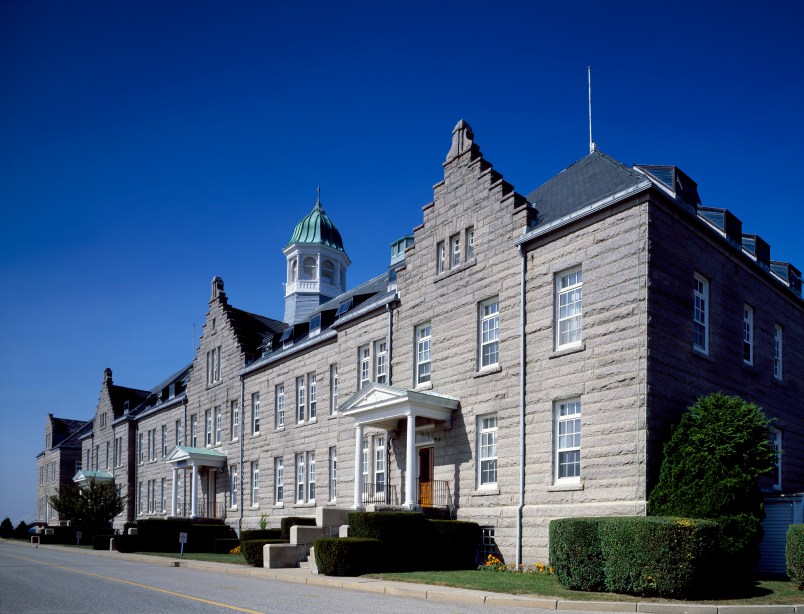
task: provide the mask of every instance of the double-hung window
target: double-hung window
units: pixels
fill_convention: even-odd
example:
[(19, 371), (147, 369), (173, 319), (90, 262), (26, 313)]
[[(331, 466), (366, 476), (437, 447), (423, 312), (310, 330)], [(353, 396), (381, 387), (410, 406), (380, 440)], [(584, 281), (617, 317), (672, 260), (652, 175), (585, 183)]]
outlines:
[(580, 477), (581, 437), (581, 400), (570, 400), (555, 403), (554, 421), (555, 427), (555, 481), (578, 481)]
[(307, 473), (308, 477), (307, 486), (307, 501), (311, 503), (315, 501), (315, 492), (316, 472), (315, 451), (310, 451), (306, 453), (307, 461)]
[(284, 472), (283, 457), (276, 457), (274, 460), (274, 503), (278, 505), (283, 503), (284, 495)]
[(305, 375), (297, 378), (296, 382), (297, 388), (297, 422), (300, 423), (305, 420), (306, 410), (305, 412), (306, 404), (306, 392)]
[(238, 465), (230, 465), (230, 486), (231, 490), (230, 495), (231, 502), (230, 503), (231, 507), (237, 506), (239, 502), (238, 483)]
[(190, 419), (191, 431), (190, 435), (191, 441), (191, 447), (197, 447), (197, 437), (198, 423), (198, 419), (197, 415), (193, 414)]
[(258, 392), (252, 394), (252, 434), (258, 434), (260, 430), (260, 395)]
[(259, 504), (259, 461), (251, 461), (251, 476), (252, 480), (251, 489), (251, 505), (255, 506)]
[(693, 313), (693, 347), (698, 350), (704, 353), (708, 353), (709, 349), (708, 340), (708, 322), (709, 284), (707, 279), (695, 272), (693, 283), (694, 310)]
[(144, 433), (140, 432), (137, 439), (137, 447), (138, 463), (143, 465), (144, 459)]
[(385, 494), (386, 484), (386, 439), (383, 434), (375, 439), (374, 462), (374, 476), (375, 494), (380, 495)]
[(556, 275), (556, 338), (555, 343), (556, 349), (575, 345), (580, 343), (582, 339), (582, 271), (580, 267)]
[(775, 324), (774, 333), (774, 349), (773, 372), (774, 377), (779, 380), (783, 380), (783, 329), (779, 324)]
[(338, 377), (337, 364), (332, 364), (330, 367), (330, 411), (331, 415), (336, 415), (338, 408)]
[(419, 385), (431, 381), (431, 326), (429, 322), (415, 327), (415, 385)]
[(744, 307), (743, 334), (743, 359), (744, 363), (751, 365), (753, 361), (754, 346), (753, 342), (754, 322), (754, 311), (752, 307), (746, 304)]
[(222, 411), (220, 406), (216, 406), (214, 410), (215, 426), (215, 431), (214, 444), (221, 444), (222, 426)]
[(239, 405), (238, 401), (232, 401), (231, 406), (230, 425), (231, 423), (231, 438), (233, 442), (239, 438), (240, 419), (239, 412)]
[(479, 365), (480, 369), (499, 364), (499, 301), (496, 297), (484, 302), (479, 305), (479, 340), (480, 344), (479, 353)]
[(315, 420), (317, 415), (317, 381), (315, 372), (308, 375), (308, 403), (309, 409), (308, 414), (309, 420)]
[(466, 261), (468, 262), (474, 258), (474, 227), (470, 227), (466, 229)]
[(213, 419), (212, 410), (205, 410), (205, 445), (210, 446), (213, 442)]
[(370, 345), (360, 346), (358, 351), (359, 355), (359, 382), (358, 389), (362, 389), (370, 383), (371, 375)]
[(436, 270), (437, 274), (443, 273), (445, 269), (446, 255), (446, 249), (444, 241), (440, 241), (442, 242), (438, 242), (436, 249)]
[(450, 268), (455, 268), (459, 266), (461, 262), (460, 234), (456, 234), (451, 237), (449, 241), (450, 249)]
[(329, 501), (336, 501), (337, 471), (337, 451), (335, 446), (329, 447)]
[(168, 450), (168, 432), (167, 434), (168, 429), (167, 425), (162, 425), (161, 430), (161, 437), (162, 455), (163, 457), (167, 456)]
[(208, 386), (221, 381), (221, 348), (217, 347), (207, 352), (207, 366)]
[(296, 503), (304, 503), (305, 491), (305, 459), (304, 454), (300, 453), (296, 455)]
[(782, 433), (779, 429), (773, 428), (770, 429), (774, 454), (774, 467), (772, 475), (772, 485), (774, 490), (781, 490), (782, 486), (782, 455), (783, 451), (782, 444)]
[(375, 380), (377, 383), (386, 384), (387, 382), (387, 344), (385, 340), (375, 342), (374, 347)]
[(175, 421), (175, 432), (176, 436), (175, 441), (175, 445), (180, 446), (178, 445), (183, 445), (183, 420), (179, 419)]
[(478, 422), (478, 456), (479, 460), (478, 469), (478, 486), (483, 487), (494, 486), (497, 482), (497, 446), (498, 438), (497, 415), (488, 415), (479, 417)]
[(166, 478), (162, 477), (160, 482), (161, 486), (160, 495), (160, 511), (164, 514), (167, 510), (167, 503)]
[(275, 391), (275, 427), (280, 428), (284, 427), (285, 419), (285, 393), (283, 384), (277, 384)]

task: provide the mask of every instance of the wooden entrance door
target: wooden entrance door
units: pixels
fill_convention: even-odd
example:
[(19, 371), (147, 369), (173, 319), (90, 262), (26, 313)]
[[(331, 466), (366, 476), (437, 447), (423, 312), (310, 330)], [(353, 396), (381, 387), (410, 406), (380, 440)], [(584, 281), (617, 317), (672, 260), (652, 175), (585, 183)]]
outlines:
[(433, 474), (433, 447), (424, 447), (419, 449), (418, 453), (419, 459), (419, 505), (423, 507), (432, 507), (433, 503), (433, 484), (432, 480)]

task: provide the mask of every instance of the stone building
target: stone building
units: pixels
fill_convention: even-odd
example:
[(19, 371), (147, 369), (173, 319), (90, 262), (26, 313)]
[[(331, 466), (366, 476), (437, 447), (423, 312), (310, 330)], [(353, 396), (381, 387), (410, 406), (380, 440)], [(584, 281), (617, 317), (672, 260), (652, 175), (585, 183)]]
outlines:
[(347, 290), (347, 246), (320, 202), (298, 223), (284, 249), (287, 278), (282, 322), (231, 307), (221, 279), (215, 277), (201, 339), (194, 362), (149, 391), (115, 387), (107, 370), (96, 417), (80, 438), (86, 463), (75, 479), (113, 477), (129, 496), (129, 509), (116, 524), (142, 517), (173, 515), (222, 518), (237, 529), (255, 527), (264, 514), (272, 527), (284, 516), (312, 515), (321, 507), (372, 509), (393, 506), (478, 522), (484, 529), (484, 548), (495, 548), (509, 562), (546, 560), (549, 520), (574, 515), (641, 515), (658, 474), (664, 441), (683, 411), (701, 394), (721, 390), (758, 403), (773, 420), (779, 467), (764, 485), (769, 494), (804, 491), (804, 438), (801, 273), (791, 264), (771, 259), (768, 243), (743, 231), (739, 219), (726, 209), (701, 206), (696, 183), (675, 166), (625, 165), (595, 150), (525, 196), (515, 190), (483, 156), (467, 122), (458, 122), (432, 202), (423, 207), (423, 223), (394, 243), (388, 267), (372, 279)]

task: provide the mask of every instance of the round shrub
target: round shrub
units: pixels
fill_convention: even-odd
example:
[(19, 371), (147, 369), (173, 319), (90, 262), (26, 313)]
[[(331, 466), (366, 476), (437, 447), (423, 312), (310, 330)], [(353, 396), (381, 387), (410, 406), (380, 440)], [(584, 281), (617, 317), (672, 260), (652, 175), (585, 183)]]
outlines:
[(787, 572), (790, 579), (797, 587), (800, 590), (804, 590), (804, 524), (789, 525), (786, 541), (786, 558)]
[(379, 567), (382, 555), (382, 545), (378, 540), (363, 538), (347, 537), (349, 538), (322, 538), (315, 541), (314, 546), (315, 557), (319, 572), (329, 576), (357, 576), (372, 572)]

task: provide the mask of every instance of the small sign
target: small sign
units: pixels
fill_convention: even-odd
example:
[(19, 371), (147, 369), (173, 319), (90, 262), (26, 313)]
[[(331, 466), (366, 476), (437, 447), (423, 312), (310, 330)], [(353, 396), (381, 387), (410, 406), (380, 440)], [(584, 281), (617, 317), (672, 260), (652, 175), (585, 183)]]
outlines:
[(180, 532), (179, 535), (179, 543), (182, 544), (186, 544), (187, 542), (187, 533), (185, 532)]

